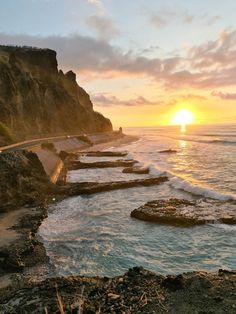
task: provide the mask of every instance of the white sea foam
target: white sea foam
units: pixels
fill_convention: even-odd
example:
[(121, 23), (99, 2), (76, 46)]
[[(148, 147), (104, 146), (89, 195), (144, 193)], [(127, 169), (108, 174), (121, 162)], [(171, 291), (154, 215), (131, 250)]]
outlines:
[(183, 190), (187, 192), (189, 192), (195, 195), (203, 196), (207, 198), (210, 198), (219, 200), (224, 201), (233, 200), (236, 198), (233, 195), (220, 193), (206, 187), (199, 186), (191, 183), (181, 178), (177, 177), (171, 177), (173, 178), (169, 178), (169, 184), (174, 188)]
[[(168, 183), (172, 188), (184, 191), (190, 193), (194, 195), (210, 198), (222, 201), (236, 200), (236, 195), (226, 193), (222, 193), (218, 192), (213, 189), (209, 188), (198, 183), (187, 181), (187, 180), (164, 168), (165, 166), (165, 161), (163, 167), (163, 161), (155, 163), (150, 162), (148, 152), (150, 148), (148, 144), (144, 144), (146, 149), (146, 153), (134, 151), (135, 152), (129, 152), (128, 156), (129, 158), (139, 160), (139, 165), (145, 167), (149, 167), (151, 176), (159, 176), (164, 175), (168, 177), (169, 181)], [(143, 147), (139, 147), (143, 149)]]
[(153, 176), (163, 176), (163, 175), (167, 176), (169, 180), (168, 184), (173, 188), (187, 192), (192, 193), (190, 194), (201, 196), (218, 200), (223, 201), (236, 200), (236, 196), (234, 195), (220, 193), (213, 190), (209, 188), (197, 185), (177, 176), (169, 171), (162, 169), (157, 166), (153, 164), (150, 164), (143, 162), (142, 165), (147, 167), (148, 166), (150, 170), (150, 174)]

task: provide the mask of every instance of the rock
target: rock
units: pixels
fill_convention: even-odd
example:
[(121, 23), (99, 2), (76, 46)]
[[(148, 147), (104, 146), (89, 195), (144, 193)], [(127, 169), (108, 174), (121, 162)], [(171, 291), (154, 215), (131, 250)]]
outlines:
[(111, 121), (93, 110), (93, 105), (87, 92), (77, 84), (75, 73), (70, 71), (65, 74), (61, 71), (58, 71), (56, 52), (49, 49), (40, 49), (29, 47), (0, 46), (0, 110), (1, 114), (0, 121), (11, 130), (18, 140), (26, 139), (37, 136), (44, 137), (55, 134), (72, 134), (112, 131), (112, 126)]
[(163, 280), (162, 285), (164, 287), (170, 290), (171, 291), (176, 291), (182, 289), (183, 289), (184, 285), (183, 284), (183, 276), (181, 275), (177, 275), (179, 276), (167, 276), (167, 278)]
[(82, 152), (81, 154), (86, 156), (89, 157), (123, 157), (127, 156), (128, 153), (126, 152), (121, 152), (105, 151), (90, 151), (88, 152)]
[(31, 152), (20, 150), (22, 151), (8, 152), (2, 152), (0, 155), (0, 174), (1, 172), (0, 181), (0, 212), (6, 210), (7, 208), (11, 209), (16, 206), (19, 207), (22, 205), (27, 204), (39, 203), (44, 200), (44, 197), (53, 192), (53, 186), (50, 182), (45, 172), (43, 167), (36, 154)]
[[(131, 212), (131, 217), (146, 221), (154, 222), (164, 224), (168, 224), (176, 226), (187, 227), (209, 223), (216, 222), (222, 222), (232, 224), (236, 224), (236, 219), (235, 206), (234, 202), (223, 202), (207, 199), (203, 199), (196, 201), (190, 201), (182, 199), (170, 199), (168, 200), (157, 200), (149, 202), (142, 206), (136, 209)], [(224, 217), (227, 215), (227, 218)]]
[(122, 172), (124, 173), (128, 173), (143, 174), (149, 174), (149, 170), (150, 171), (148, 167), (126, 167), (128, 168), (124, 168)]
[(12, 222), (13, 224), (11, 228), (16, 236), (14, 242), (6, 240), (0, 243), (4, 243), (0, 248), (0, 273), (13, 272), (20, 272), (26, 267), (30, 267), (47, 262), (48, 262), (48, 258), (46, 254), (46, 251), (42, 243), (40, 243), (36, 236), (36, 233), (43, 219), (47, 217), (47, 209), (44, 207), (38, 207), (36, 208), (29, 208), (22, 212), (16, 222)]
[(133, 180), (125, 181), (106, 182), (102, 183), (91, 182), (73, 183), (68, 183), (64, 186), (59, 186), (57, 192), (62, 195), (66, 196), (83, 195), (87, 195), (96, 193), (109, 191), (113, 190), (130, 188), (134, 187), (147, 186), (158, 185), (167, 181), (168, 181), (168, 177), (152, 177), (154, 178), (149, 178)]
[(177, 150), (169, 149), (165, 150), (159, 151), (159, 153), (177, 153)]
[[(56, 278), (49, 278), (40, 282), (35, 282), (22, 276), (12, 277), (7, 289), (0, 289), (0, 313), (23, 313), (27, 314), (42, 313), (63, 313), (87, 313), (142, 313), (146, 314), (155, 313), (184, 313), (188, 314), (193, 313), (235, 313), (234, 307), (236, 300), (236, 273), (230, 273), (227, 278), (214, 273), (200, 272), (193, 272), (169, 276), (162, 276), (146, 270), (141, 267), (135, 267), (121, 276), (113, 278), (104, 278), (94, 277), (90, 278), (75, 276)], [(58, 301), (61, 301), (61, 310), (60, 312), (58, 306)]]
[(138, 162), (134, 160), (118, 160), (114, 161), (108, 161), (94, 162), (90, 163), (78, 161), (71, 161), (71, 162), (68, 166), (68, 170), (74, 170), (90, 168), (107, 168), (118, 167), (122, 167), (133, 166), (133, 165)]

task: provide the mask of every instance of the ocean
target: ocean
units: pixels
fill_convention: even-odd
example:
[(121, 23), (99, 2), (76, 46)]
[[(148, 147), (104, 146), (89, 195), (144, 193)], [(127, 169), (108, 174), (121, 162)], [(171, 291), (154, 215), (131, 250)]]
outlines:
[[(168, 175), (169, 181), (159, 186), (134, 188), (101, 193), (87, 196), (76, 196), (51, 205), (48, 218), (43, 221), (38, 234), (45, 246), (50, 259), (49, 276), (61, 275), (114, 276), (121, 274), (129, 268), (135, 266), (142, 266), (149, 270), (165, 274), (174, 274), (196, 270), (216, 271), (220, 268), (236, 269), (236, 226), (214, 223), (188, 228), (183, 228), (140, 221), (130, 217), (131, 211), (148, 201), (158, 199), (167, 199), (173, 197), (189, 199), (209, 198), (226, 202), (236, 199), (236, 125), (215, 125), (213, 126), (188, 126), (186, 133), (181, 133), (178, 127), (128, 128), (124, 130), (125, 133), (139, 136), (139, 140), (121, 147), (110, 147), (108, 150), (129, 151), (128, 157), (136, 159), (142, 164), (151, 168), (150, 175), (122, 174), (122, 168), (88, 169), (72, 171), (68, 173), (68, 182), (126, 180), (149, 176)], [(170, 154), (161, 154), (160, 150), (172, 149), (178, 152)], [(95, 161), (99, 158), (83, 157), (87, 161)], [(109, 157), (98, 160), (111, 160), (115, 157)]]

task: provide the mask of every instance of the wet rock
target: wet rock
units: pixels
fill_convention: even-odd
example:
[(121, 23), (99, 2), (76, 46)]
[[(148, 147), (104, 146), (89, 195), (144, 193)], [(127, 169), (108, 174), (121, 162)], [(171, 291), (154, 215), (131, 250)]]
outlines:
[(182, 199), (170, 199), (168, 200), (157, 200), (149, 202), (142, 206), (136, 209), (131, 212), (131, 217), (146, 221), (154, 222), (164, 224), (168, 224), (176, 226), (187, 227), (209, 223), (214, 223), (221, 222), (232, 224), (236, 224), (236, 217), (235, 206), (234, 202), (223, 202), (207, 199), (203, 199), (196, 201), (190, 201)]
[(118, 160), (114, 161), (105, 161), (88, 163), (84, 162), (76, 161), (72, 161), (68, 166), (68, 170), (74, 170), (90, 168), (103, 168), (122, 167), (129, 167), (134, 165), (134, 164), (138, 162), (134, 160)]
[(124, 168), (122, 172), (124, 173), (128, 173), (143, 174), (149, 174), (149, 170), (150, 171), (148, 167), (126, 167), (128, 168)]
[(164, 287), (170, 290), (170, 291), (174, 291), (182, 289), (184, 285), (183, 284), (183, 276), (181, 275), (177, 275), (179, 276), (167, 276), (167, 278), (163, 280), (162, 285)]
[(169, 154), (173, 153), (177, 153), (177, 150), (172, 149), (169, 149), (165, 150), (159, 151), (159, 153), (165, 153)]
[(46, 254), (46, 251), (42, 243), (36, 238), (36, 233), (43, 219), (47, 217), (47, 209), (44, 207), (39, 207), (35, 208), (30, 208), (25, 211), (25, 213), (20, 216), (20, 219), (10, 228), (18, 235), (13, 243), (6, 241), (5, 245), (0, 246), (0, 273), (13, 272), (21, 272), (25, 267), (29, 267), (48, 262), (48, 258)]
[(77, 195), (90, 194), (109, 191), (113, 190), (130, 188), (134, 187), (147, 186), (158, 185), (167, 181), (168, 181), (168, 178), (163, 176), (164, 177), (157, 177), (141, 179), (126, 181), (105, 182), (103, 183), (90, 182), (74, 183), (68, 183), (64, 186), (59, 187), (58, 189), (58, 193), (69, 196)]
[(81, 154), (86, 156), (89, 157), (123, 157), (127, 156), (128, 153), (126, 152), (121, 152), (105, 151), (90, 151), (88, 152), (82, 152)]

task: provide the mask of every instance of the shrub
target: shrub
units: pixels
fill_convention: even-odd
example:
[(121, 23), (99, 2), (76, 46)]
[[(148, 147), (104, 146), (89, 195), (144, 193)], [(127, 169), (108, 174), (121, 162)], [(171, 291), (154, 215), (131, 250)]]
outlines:
[(7, 142), (12, 143), (16, 142), (16, 139), (11, 129), (6, 126), (3, 122), (0, 122), (0, 136), (2, 136)]
[(55, 153), (57, 152), (56, 147), (55, 149), (54, 143), (50, 142), (43, 142), (42, 144), (41, 142), (41, 147), (42, 149), (46, 149)]

